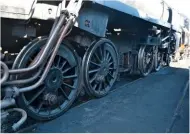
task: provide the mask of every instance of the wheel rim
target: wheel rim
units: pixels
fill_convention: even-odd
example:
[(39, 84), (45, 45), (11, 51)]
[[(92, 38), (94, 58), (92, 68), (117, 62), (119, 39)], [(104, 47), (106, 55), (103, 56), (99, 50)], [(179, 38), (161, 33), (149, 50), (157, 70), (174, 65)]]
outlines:
[(84, 80), (85, 86), (86, 86), (88, 91), (87, 91), (89, 95), (96, 97), (100, 97), (104, 96), (109, 92), (115, 81), (118, 73), (118, 59), (117, 61), (118, 56), (117, 52), (113, 44), (110, 42), (102, 40), (96, 43), (96, 44), (89, 48), (86, 54), (84, 64)]
[(153, 63), (154, 59), (153, 50), (153, 47), (149, 46), (142, 46), (139, 51), (139, 69), (141, 73), (142, 76), (147, 76), (152, 70), (154, 63), (153, 65), (154, 61)]
[[(33, 90), (29, 92), (23, 93), (21, 95), (24, 104), (22, 108), (27, 109), (30, 117), (30, 113), (32, 113), (32, 117), (34, 115), (38, 117), (41, 117), (46, 120), (47, 119), (51, 119), (51, 117), (58, 115), (64, 112), (76, 98), (78, 92), (79, 74), (78, 76), (79, 70), (77, 58), (72, 52), (69, 48), (64, 45), (65, 46), (60, 46), (60, 48), (57, 54), (50, 70), (43, 84), (37, 89)], [(21, 68), (28, 65), (28, 63), (33, 56), (31, 55), (35, 55), (35, 51), (39, 51), (39, 47), (35, 47), (38, 45), (35, 45), (34, 49), (30, 51), (31, 52), (27, 54), (27, 57), (23, 58), (20, 62), (20, 66)], [(64, 54), (67, 51), (69, 51), (70, 55)], [(38, 46), (42, 47), (42, 43)]]

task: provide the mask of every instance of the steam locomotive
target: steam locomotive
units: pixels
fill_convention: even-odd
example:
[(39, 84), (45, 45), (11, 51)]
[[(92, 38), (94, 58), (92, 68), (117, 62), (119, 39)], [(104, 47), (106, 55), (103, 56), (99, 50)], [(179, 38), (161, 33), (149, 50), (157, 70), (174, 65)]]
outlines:
[(182, 53), (181, 48), (189, 45), (189, 21), (166, 3), (160, 0), (149, 1), (129, 0), (117, 0), (113, 1), (101, 0), (91, 0), (87, 1), (79, 0), (61, 1), (11, 0), (6, 1), (0, 0), (1, 12), (1, 72), (1, 119), (7, 119), (6, 115), (11, 111), (22, 112), (22, 118), (12, 126), (12, 130), (16, 130), (26, 121), (26, 114), (36, 120), (51, 120), (61, 115), (67, 111), (79, 94), (83, 91), (89, 96), (97, 98), (103, 97), (107, 95), (121, 73), (125, 73), (145, 77), (153, 71), (159, 71), (161, 67), (170, 64), (171, 59), (177, 59), (179, 53)]

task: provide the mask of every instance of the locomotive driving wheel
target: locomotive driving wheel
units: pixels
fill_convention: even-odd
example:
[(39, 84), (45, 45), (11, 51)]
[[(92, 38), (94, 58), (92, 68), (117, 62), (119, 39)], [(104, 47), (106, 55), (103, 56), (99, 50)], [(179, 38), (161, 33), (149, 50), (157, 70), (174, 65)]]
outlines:
[(102, 97), (108, 94), (108, 93), (112, 87), (117, 77), (118, 71), (118, 53), (113, 43), (106, 39), (102, 39), (97, 42), (89, 47), (85, 54), (84, 58), (83, 59), (83, 69), (82, 67), (84, 84), (87, 94), (94, 97)]
[(144, 77), (148, 75), (152, 70), (154, 65), (154, 47), (150, 46), (141, 46), (139, 51), (138, 58), (138, 67), (140, 71), (140, 74)]
[[(48, 120), (53, 119), (63, 114), (71, 105), (76, 98), (79, 93), (79, 75), (80, 77), (79, 70), (80, 70), (79, 65), (78, 57), (77, 55), (70, 46), (65, 41), (60, 47), (52, 65), (51, 69), (49, 71), (42, 85), (35, 89), (31, 91), (22, 93), (17, 98), (17, 105), (25, 110), (29, 116), (37, 120)], [(20, 57), (15, 64), (14, 68), (23, 68), (29, 66), (33, 61), (44, 45), (46, 43), (47, 39), (43, 39), (38, 41), (31, 45), (31, 46), (24, 54), (18, 55)], [(37, 72), (37, 71), (29, 73), (27, 73), (27, 78), (32, 76), (33, 74)], [(29, 82), (28, 84), (22, 85), (17, 85), (20, 87), (29, 86)], [(38, 79), (30, 84), (30, 85), (35, 83), (41, 76), (41, 74)], [(24, 75), (17, 78), (22, 79), (23, 79)]]

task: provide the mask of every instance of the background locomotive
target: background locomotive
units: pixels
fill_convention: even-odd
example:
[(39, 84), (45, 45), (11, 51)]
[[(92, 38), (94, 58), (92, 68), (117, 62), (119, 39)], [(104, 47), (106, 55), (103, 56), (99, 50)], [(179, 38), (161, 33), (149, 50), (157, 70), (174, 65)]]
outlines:
[[(26, 113), (31, 117), (37, 120), (49, 120), (57, 117), (64, 113), (71, 105), (79, 94), (83, 88), (89, 96), (96, 97), (102, 97), (108, 94), (120, 73), (126, 72), (132, 75), (137, 75), (146, 76), (153, 71), (158, 71), (164, 65), (169, 65), (171, 58), (177, 59), (183, 44), (187, 45), (189, 41), (189, 24), (188, 19), (181, 15), (175, 10), (168, 6), (164, 1), (158, 0), (153, 1), (123, 0), (112, 1), (102, 0), (95, 0), (85, 1), (79, 0), (61, 1), (13, 0), (5, 1), (1, 0), (1, 63), (1, 101), (2, 117), (6, 118), (5, 114), (11, 110), (21, 112), (23, 116), (19, 122), (12, 127), (15, 131), (26, 119)], [(16, 104), (18, 108), (10, 109), (7, 108)]]

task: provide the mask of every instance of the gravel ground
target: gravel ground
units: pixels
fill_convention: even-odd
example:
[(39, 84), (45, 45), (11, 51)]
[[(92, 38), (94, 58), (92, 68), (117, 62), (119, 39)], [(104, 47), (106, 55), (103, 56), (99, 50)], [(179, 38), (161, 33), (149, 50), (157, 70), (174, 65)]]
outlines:
[[(172, 67), (163, 68), (160, 72), (154, 73), (145, 78), (136, 81), (132, 83), (122, 87), (118, 88), (105, 97), (104, 98), (91, 100), (88, 102), (72, 108), (62, 116), (54, 120), (40, 125), (36, 128), (34, 132), (38, 133), (43, 132), (86, 132), (139, 132), (154, 133), (159, 132), (163, 133), (168, 131), (168, 128), (172, 132), (189, 132), (189, 95), (185, 95), (183, 99), (184, 88), (189, 78), (189, 73), (187, 61), (182, 61), (178, 64), (174, 63), (171, 65)], [(184, 100), (180, 104), (179, 116), (173, 121), (174, 115), (177, 108), (180, 100)]]

